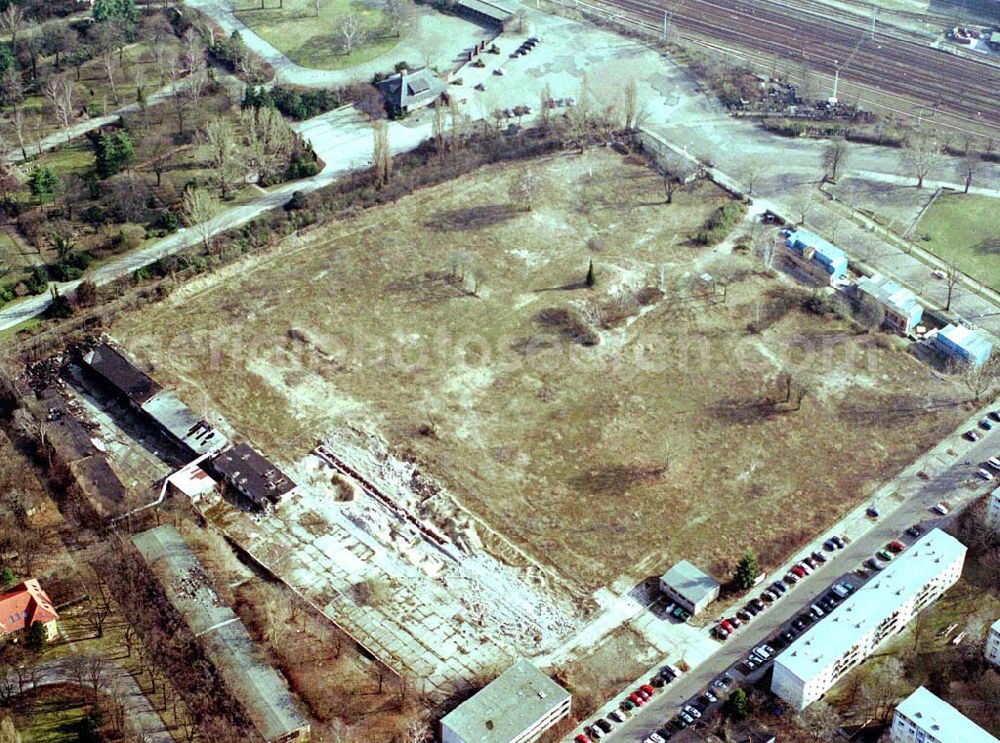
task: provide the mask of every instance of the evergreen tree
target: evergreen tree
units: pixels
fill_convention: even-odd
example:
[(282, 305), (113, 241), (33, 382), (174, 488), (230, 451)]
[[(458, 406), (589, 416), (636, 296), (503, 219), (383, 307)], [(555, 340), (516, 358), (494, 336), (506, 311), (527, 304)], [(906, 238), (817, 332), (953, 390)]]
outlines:
[(760, 571), (755, 554), (751, 551), (747, 551), (740, 559), (735, 572), (735, 582), (737, 587), (742, 590), (746, 590), (752, 588), (755, 580)]
[(119, 20), (134, 24), (139, 21), (139, 12), (134, 0), (94, 0), (92, 8), (93, 19), (98, 22)]
[(747, 720), (751, 715), (751, 710), (748, 697), (745, 691), (741, 688), (737, 688), (731, 695), (724, 705), (725, 710), (728, 716), (734, 721), (739, 722)]
[(26, 645), (29, 649), (36, 650), (40, 650), (48, 640), (48, 629), (42, 622), (34, 622), (29, 628), (27, 632)]
[(50, 166), (42, 165), (34, 168), (29, 175), (28, 182), (29, 189), (32, 195), (42, 202), (50, 200), (54, 195), (59, 184), (58, 176)]
[(0, 583), (4, 588), (9, 587), (13, 584), (16, 578), (14, 571), (8, 567), (4, 567), (0, 572)]
[(585, 283), (588, 288), (593, 288), (596, 283), (593, 260), (591, 258), (586, 276)]
[(135, 160), (134, 147), (131, 138), (127, 132), (123, 130), (110, 134), (105, 134), (97, 140), (95, 150), (95, 169), (99, 178), (104, 179), (114, 175), (124, 170), (128, 170)]

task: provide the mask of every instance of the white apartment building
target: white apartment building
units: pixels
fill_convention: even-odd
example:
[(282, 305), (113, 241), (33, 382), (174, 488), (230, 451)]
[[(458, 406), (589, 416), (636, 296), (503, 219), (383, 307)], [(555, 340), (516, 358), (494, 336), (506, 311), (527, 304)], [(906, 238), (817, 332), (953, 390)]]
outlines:
[(985, 656), (987, 660), (996, 665), (1000, 666), (1000, 618), (990, 628), (985, 647)]
[(544, 732), (570, 713), (572, 695), (525, 659), (520, 659), (492, 682), (446, 716), (440, 722), (442, 743), (529, 743), (538, 739)]
[(890, 731), (890, 743), (1000, 743), (996, 738), (970, 720), (956, 709), (923, 687), (920, 687), (897, 706)]
[(988, 501), (986, 519), (987, 523), (993, 530), (1000, 531), (1000, 487), (993, 490)]
[(773, 692), (800, 710), (821, 697), (842, 677), (866, 658), (884, 641), (902, 631), (914, 616), (935, 600), (957, 581), (961, 574), (967, 548), (953, 537), (938, 529), (934, 529), (898, 557), (819, 622), (796, 639), (775, 661), (771, 688)]

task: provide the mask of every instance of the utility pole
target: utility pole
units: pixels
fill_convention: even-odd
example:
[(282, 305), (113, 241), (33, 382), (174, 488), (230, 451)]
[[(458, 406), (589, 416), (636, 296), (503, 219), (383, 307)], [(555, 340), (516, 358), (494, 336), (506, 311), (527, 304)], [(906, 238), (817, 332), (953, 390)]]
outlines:
[(663, 29), (662, 33), (663, 37), (663, 42), (666, 43), (668, 39), (668, 34), (670, 17), (668, 11), (664, 8), (663, 15)]
[(876, 23), (878, 11), (878, 7), (873, 8), (871, 29), (870, 37), (874, 42), (876, 34)]
[(839, 81), (839, 74), (840, 70), (839, 63), (836, 59), (834, 62), (835, 68), (835, 75), (831, 100), (835, 103), (837, 102), (838, 91)]

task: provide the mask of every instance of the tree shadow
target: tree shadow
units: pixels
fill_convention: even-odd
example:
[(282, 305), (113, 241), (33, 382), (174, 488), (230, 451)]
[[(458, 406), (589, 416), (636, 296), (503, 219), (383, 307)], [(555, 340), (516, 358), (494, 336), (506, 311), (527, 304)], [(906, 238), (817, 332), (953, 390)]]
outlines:
[(456, 298), (470, 296), (470, 292), (465, 289), (464, 283), (459, 275), (449, 271), (427, 271), (422, 273), (395, 280), (386, 284), (385, 289), (388, 293), (408, 295), (411, 302), (429, 304)]
[(973, 246), (973, 250), (978, 254), (994, 256), (1000, 254), (1000, 236), (995, 236), (986, 239), (984, 241)]
[(492, 204), (478, 206), (438, 211), (425, 221), (425, 226), (439, 232), (479, 230), (497, 225), (509, 220), (520, 212), (509, 204)]

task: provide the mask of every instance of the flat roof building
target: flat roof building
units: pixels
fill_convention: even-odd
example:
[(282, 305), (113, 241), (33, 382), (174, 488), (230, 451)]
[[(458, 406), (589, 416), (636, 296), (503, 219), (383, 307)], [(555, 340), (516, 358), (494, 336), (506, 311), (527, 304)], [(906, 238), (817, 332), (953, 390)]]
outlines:
[(816, 280), (826, 284), (832, 283), (846, 274), (848, 266), (848, 258), (844, 252), (824, 239), (804, 229), (783, 231), (786, 238), (786, 257), (794, 265)]
[(1000, 486), (992, 491), (987, 503), (986, 522), (994, 531), (1000, 531)]
[(131, 537), (133, 543), (161, 584), (168, 599), (203, 646), (208, 657), (224, 676), (258, 732), (269, 743), (305, 742), (309, 739), (310, 725), (299, 709), (282, 678), (271, 665), (262, 659), (241, 620), (216, 592), (206, 571), (178, 531), (172, 525), (163, 525)]
[(960, 577), (967, 548), (952, 536), (938, 529), (933, 529), (832, 611), (828, 616), (801, 635), (775, 659), (771, 690), (800, 711), (819, 698), (849, 671), (867, 658), (881, 643), (902, 631), (913, 617), (943, 594)]
[(454, 5), (456, 11), (469, 18), (485, 25), (498, 27), (502, 32), (514, 18), (514, 12), (507, 8), (485, 0), (457, 0)]
[(246, 443), (241, 443), (212, 460), (212, 466), (227, 483), (258, 506), (266, 510), (278, 504), (284, 498), (295, 492), (297, 485), (275, 465)]
[(83, 355), (83, 361), (103, 380), (136, 407), (140, 407), (163, 389), (154, 380), (140, 370), (119, 351), (106, 343), (101, 343)]
[(229, 444), (227, 438), (198, 416), (172, 393), (168, 391), (160, 391), (141, 406), (141, 410), (159, 426), (165, 433), (195, 456), (219, 452)]
[(870, 298), (883, 308), (885, 312), (885, 324), (891, 327), (898, 333), (906, 334), (919, 323), (923, 315), (923, 308), (912, 291), (902, 287), (897, 283), (877, 273), (871, 276), (860, 279), (857, 285), (862, 295)]
[(1000, 666), (1000, 618), (990, 628), (987, 636), (984, 654), (987, 660), (996, 665)]
[(570, 713), (571, 694), (522, 657), (492, 682), (442, 719), (440, 724), (442, 743), (529, 743)]
[(977, 725), (956, 709), (923, 687), (919, 688), (897, 706), (890, 731), (890, 743), (999, 743), (996, 738)]
[(706, 607), (718, 597), (720, 589), (719, 583), (688, 561), (684, 560), (676, 564), (666, 573), (660, 577), (660, 589), (673, 601), (693, 615), (697, 615)]
[(931, 340), (934, 347), (947, 358), (958, 363), (967, 364), (977, 367), (983, 364), (990, 358), (992, 351), (992, 344), (982, 331), (961, 325), (948, 324), (934, 335)]

